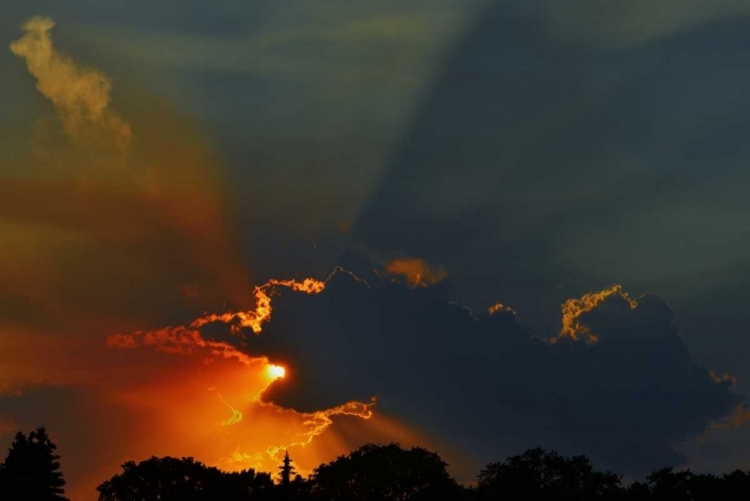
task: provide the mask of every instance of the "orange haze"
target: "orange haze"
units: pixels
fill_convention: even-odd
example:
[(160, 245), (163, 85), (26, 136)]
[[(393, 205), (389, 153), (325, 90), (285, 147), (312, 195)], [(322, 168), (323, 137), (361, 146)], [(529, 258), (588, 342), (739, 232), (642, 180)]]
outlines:
[[(0, 143), (0, 399), (0, 441), (9, 445), (13, 432), (45, 423), (58, 445), (72, 501), (96, 499), (95, 486), (117, 472), (122, 461), (158, 455), (188, 455), (226, 469), (255, 468), (273, 471), (287, 447), (302, 473), (349, 450), (386, 429), (405, 444), (425, 442), (423, 438), (386, 418), (373, 417), (372, 403), (344, 402), (336, 408), (305, 414), (261, 401), (262, 391), (283, 373), (261, 354), (252, 356), (224, 343), (204, 339), (197, 330), (207, 322), (224, 321), (259, 332), (272, 315), (271, 301), (275, 290), (283, 286), (299, 293), (320, 293), (326, 284), (316, 280), (275, 280), (253, 287), (237, 246), (220, 175), (210, 150), (190, 122), (162, 100), (133, 92), (113, 95), (112, 81), (98, 69), (87, 67), (58, 51), (50, 36), (55, 23), (48, 18), (34, 17), (23, 26), (23, 35), (9, 48), (29, 70), (29, 85), (37, 85), (39, 103), (49, 110), (28, 134), (27, 147)], [(175, 318), (196, 318), (187, 326), (167, 327)], [(336, 433), (334, 423), (346, 424), (346, 437)], [(284, 378), (294, 378), (294, 367), (284, 367)], [(225, 304), (234, 311), (216, 315), (204, 311), (222, 311)]]

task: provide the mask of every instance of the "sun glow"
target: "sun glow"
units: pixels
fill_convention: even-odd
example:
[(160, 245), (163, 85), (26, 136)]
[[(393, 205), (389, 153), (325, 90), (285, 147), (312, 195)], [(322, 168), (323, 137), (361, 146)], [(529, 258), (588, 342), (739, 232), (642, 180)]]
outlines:
[[(253, 287), (247, 280), (247, 270), (224, 210), (226, 199), (211, 149), (206, 148), (192, 122), (155, 96), (134, 93), (124, 102), (137, 103), (121, 115), (113, 108), (112, 81), (99, 70), (80, 64), (57, 51), (51, 38), (52, 19), (35, 17), (24, 26), (25, 35), (11, 45), (11, 52), (23, 58), (41, 93), (50, 100), (60, 125), (45, 121), (33, 134), (28, 153), (29, 174), (15, 172), (15, 150), (8, 156), (0, 144), (0, 296), (10, 290), (56, 327), (51, 332), (31, 326), (21, 332), (4, 317), (0, 323), (0, 340), (13, 350), (0, 350), (0, 397), (25, 398), (27, 389), (54, 383), (79, 388), (95, 423), (107, 423), (115, 414), (121, 441), (114, 447), (97, 438), (107, 427), (89, 428), (93, 470), (71, 456), (68, 496), (72, 499), (90, 499), (96, 485), (112, 473), (125, 458), (172, 455), (197, 457), (230, 470), (254, 469), (272, 472), (290, 447), (301, 472), (354, 448), (333, 426), (361, 426), (373, 416), (374, 403), (349, 402), (308, 414), (261, 400), (265, 389), (300, 376), (294, 365), (287, 380), (285, 366), (273, 364), (263, 352), (244, 352), (244, 339), (261, 332), (272, 316), (272, 300), (283, 294), (321, 294), (328, 280), (271, 280)], [(138, 326), (162, 323), (164, 310), (150, 307), (157, 300), (178, 301), (190, 311), (207, 311), (189, 324), (137, 331)], [(2, 408), (0, 414), (0, 438), (6, 439), (20, 424)], [(56, 289), (65, 287), (70, 274), (81, 288), (73, 301)], [(207, 335), (218, 321), (234, 336), (223, 341)], [(119, 269), (136, 273), (131, 281), (109, 280)], [(208, 312), (226, 299), (232, 310)], [(337, 267), (332, 274), (340, 271), (365, 284), (351, 273)], [(104, 341), (93, 333), (113, 332)], [(181, 249), (180, 259), (171, 259), (173, 249)], [(117, 293), (102, 296), (98, 286)], [(132, 298), (122, 310), (120, 297)], [(11, 352), (12, 366), (4, 367)]]
[(275, 379), (285, 378), (286, 370), (283, 366), (276, 365), (269, 365), (267, 369), (269, 375)]

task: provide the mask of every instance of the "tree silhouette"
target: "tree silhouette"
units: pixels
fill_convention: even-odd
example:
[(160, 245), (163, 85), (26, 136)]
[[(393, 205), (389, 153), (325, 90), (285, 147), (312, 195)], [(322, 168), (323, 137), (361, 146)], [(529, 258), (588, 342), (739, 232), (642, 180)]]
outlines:
[(696, 474), (689, 470), (675, 471), (671, 468), (663, 468), (652, 473), (647, 478), (651, 499), (662, 501), (710, 501), (715, 499), (728, 500), (748, 499), (750, 495), (750, 477), (742, 471), (737, 471), (719, 477), (709, 474)]
[(690, 494), (690, 485), (693, 475), (689, 470), (676, 472), (671, 468), (663, 468), (652, 473), (647, 477), (648, 485), (650, 489), (652, 496), (657, 499), (667, 501), (692, 501), (692, 497)]
[(620, 499), (624, 494), (620, 484), (620, 477), (610, 472), (605, 473), (595, 472), (584, 455), (566, 458), (553, 451), (548, 453), (540, 448), (529, 449), (522, 454), (508, 458), (506, 462), (489, 464), (478, 475), (477, 492), (479, 499), (525, 499), (531, 496), (540, 500), (574, 500), (579, 501)]
[(455, 499), (462, 490), (447, 472), (447, 465), (437, 454), (421, 448), (403, 449), (397, 444), (392, 443), (388, 446), (369, 444), (364, 446), (346, 456), (341, 456), (334, 461), (320, 466), (313, 471), (310, 480), (312, 493), (315, 499), (334, 501), (414, 501), (439, 498), (444, 499)]
[(100, 501), (141, 501), (148, 500), (171, 501), (250, 501), (268, 499), (272, 496), (273, 484), (269, 474), (262, 473), (256, 474), (254, 470), (247, 470), (237, 473), (225, 473), (214, 467), (209, 467), (191, 458), (152, 457), (137, 464), (131, 460), (122, 465), (123, 472), (102, 483), (97, 489)]
[(291, 484), (292, 476), (296, 469), (290, 464), (293, 462), (289, 456), (288, 451), (286, 451), (284, 457), (282, 466), (279, 467), (281, 480), (281, 486), (286, 490), (288, 490)]
[[(280, 473), (280, 478), (281, 482), (278, 490), (279, 494), (277, 498), (283, 500), (303, 500), (309, 497), (308, 482), (299, 475), (294, 475), (296, 470), (292, 464), (293, 460), (289, 457), (288, 450), (285, 454), (282, 465), (279, 467)], [(293, 474), (294, 478), (292, 479)]]
[(721, 499), (731, 501), (750, 498), (750, 473), (744, 472), (740, 470), (736, 470), (728, 474), (724, 474), (720, 479), (721, 486), (717, 491), (716, 499)]
[(225, 483), (225, 490), (230, 493), (242, 493), (239, 499), (256, 500), (265, 500), (273, 498), (275, 486), (270, 473), (257, 472), (253, 469), (248, 469), (237, 472), (224, 473), (222, 482)]
[(0, 466), (0, 498), (4, 501), (67, 501), (63, 488), (66, 483), (60, 471), (60, 458), (55, 452), (57, 447), (50, 439), (44, 427), (40, 426), (26, 437), (22, 432), (18, 432), (11, 446), (4, 462)]
[(310, 482), (301, 477), (298, 473), (291, 482), (290, 489), (290, 493), (288, 496), (289, 499), (298, 501), (302, 501), (310, 499), (311, 495), (310, 488)]
[(640, 482), (634, 482), (625, 490), (624, 497), (627, 501), (634, 501), (651, 500), (652, 498), (651, 490), (647, 484)]

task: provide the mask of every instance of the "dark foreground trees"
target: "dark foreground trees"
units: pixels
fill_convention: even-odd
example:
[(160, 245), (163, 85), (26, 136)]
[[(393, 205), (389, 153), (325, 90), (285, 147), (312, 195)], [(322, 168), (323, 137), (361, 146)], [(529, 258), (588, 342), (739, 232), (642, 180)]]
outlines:
[(513, 456), (502, 462), (488, 464), (479, 474), (477, 485), (477, 497), (482, 500), (499, 499), (508, 500), (533, 498), (538, 500), (583, 501), (599, 501), (620, 499), (623, 494), (620, 476), (610, 472), (602, 473), (594, 470), (585, 456), (564, 457), (553, 451), (549, 453), (540, 448), (526, 450), (522, 455)]
[(10, 448), (5, 460), (0, 466), (0, 501), (67, 501), (64, 492), (65, 481), (60, 470), (60, 458), (55, 452), (57, 447), (50, 439), (44, 427), (39, 427), (27, 436), (23, 432), (18, 432)]
[(737, 501), (750, 499), (750, 474), (739, 470), (720, 476), (694, 473), (688, 470), (676, 471), (672, 468), (665, 468), (654, 472), (647, 477), (645, 482), (636, 482), (626, 487), (621, 484), (621, 477), (611, 472), (595, 472), (585, 456), (563, 457), (555, 452), (545, 452), (542, 448), (528, 449), (524, 454), (508, 458), (505, 462), (488, 464), (480, 473), (475, 494), (477, 501), (494, 500), (510, 501), (530, 498), (545, 501), (590, 501)]
[(238, 473), (226, 473), (188, 458), (154, 457), (136, 464), (131, 461), (122, 465), (123, 471), (97, 487), (100, 501), (215, 501), (256, 501), (268, 500), (291, 501), (319, 500), (332, 501), (416, 501), (432, 499), (456, 499), (463, 490), (447, 472), (446, 465), (437, 454), (418, 448), (406, 450), (394, 444), (384, 446), (370, 444), (315, 469), (309, 479), (305, 480), (298, 475), (292, 480), (291, 460), (287, 455), (281, 468), (280, 482), (275, 486), (269, 474), (248, 470)]
[(368, 444), (346, 456), (341, 456), (334, 461), (316, 468), (310, 478), (310, 487), (313, 498), (317, 500), (342, 501), (416, 501), (438, 499), (458, 499), (462, 490), (452, 477), (447, 473), (447, 465), (437, 454), (421, 448), (403, 449), (396, 443), (384, 446)]
[[(405, 449), (392, 442), (388, 445), (368, 444), (329, 463), (318, 466), (307, 479), (295, 474), (291, 458), (286, 454), (276, 484), (270, 474), (255, 471), (225, 472), (189, 458), (155, 457), (139, 462), (128, 461), (122, 465), (122, 471), (98, 486), (99, 501), (423, 501), (431, 500), (478, 501), (508, 501), (532, 499), (546, 501), (736, 501), (750, 499), (750, 472), (738, 471), (718, 476), (664, 468), (653, 473), (644, 480), (624, 487), (618, 474), (594, 471), (586, 456), (563, 457), (557, 453), (535, 448), (501, 462), (491, 463), (480, 471), (475, 488), (462, 487), (449, 475), (446, 464), (437, 454), (418, 447)], [(44, 428), (40, 427), (29, 434), (18, 433), (4, 462), (0, 464), (0, 501), (66, 501), (63, 489), (65, 482), (59, 470), (59, 457)]]
[(503, 462), (489, 463), (479, 474), (476, 488), (461, 487), (448, 475), (446, 463), (436, 454), (421, 448), (404, 449), (393, 443), (389, 445), (366, 445), (329, 463), (320, 465), (306, 481), (298, 475), (291, 481), (291, 459), (286, 455), (278, 484), (274, 484), (269, 474), (250, 470), (239, 473), (225, 473), (188, 458), (152, 458), (140, 463), (128, 462), (123, 465), (123, 471), (99, 487), (100, 501), (194, 501), (213, 500), (236, 501), (420, 501), (424, 500), (509, 501), (530, 499), (548, 501), (735, 501), (750, 499), (750, 473), (739, 471), (719, 476), (681, 471), (666, 468), (650, 474), (644, 482), (637, 482), (627, 487), (621, 484), (621, 477), (613, 473), (595, 471), (585, 456), (564, 457), (553, 451), (547, 452), (540, 448), (530, 449)]
[(660, 501), (711, 501), (715, 500), (728, 501), (750, 500), (750, 474), (737, 470), (731, 473), (718, 476), (707, 474), (697, 474), (688, 470), (676, 471), (672, 468), (665, 468), (654, 472), (647, 477), (646, 483), (636, 483), (629, 488), (630, 499), (646, 499)]
[(256, 473), (253, 469), (232, 473), (226, 473), (214, 467), (209, 467), (191, 458), (152, 457), (137, 464), (131, 460), (122, 465), (123, 471), (100, 485), (97, 489), (100, 501), (144, 501), (149, 500), (172, 501), (250, 501), (272, 499), (274, 485), (269, 473)]

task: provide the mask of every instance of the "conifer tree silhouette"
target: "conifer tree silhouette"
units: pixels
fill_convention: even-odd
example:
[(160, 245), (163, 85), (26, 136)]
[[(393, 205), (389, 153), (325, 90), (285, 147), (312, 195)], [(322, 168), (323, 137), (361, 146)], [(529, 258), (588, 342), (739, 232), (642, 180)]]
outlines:
[(290, 464), (293, 462), (289, 456), (288, 451), (286, 451), (283, 461), (283, 465), (278, 468), (281, 472), (281, 483), (282, 489), (288, 493), (291, 483), (292, 476), (296, 469)]
[(60, 470), (60, 456), (55, 453), (57, 447), (50, 439), (45, 428), (40, 426), (26, 437), (22, 432), (18, 432), (10, 448), (4, 463), (0, 464), (0, 498), (4, 501), (67, 501), (63, 488), (66, 483)]

